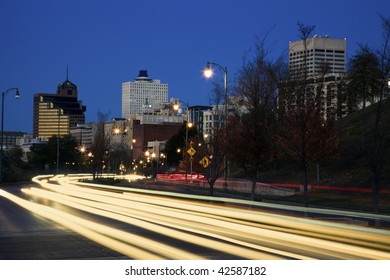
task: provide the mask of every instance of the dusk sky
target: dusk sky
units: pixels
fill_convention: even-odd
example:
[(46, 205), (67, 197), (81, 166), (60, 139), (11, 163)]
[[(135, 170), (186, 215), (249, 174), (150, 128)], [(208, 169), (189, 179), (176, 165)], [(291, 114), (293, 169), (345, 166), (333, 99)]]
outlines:
[[(224, 0), (219, 1), (205, 0), (190, 1), (156, 0), (141, 1), (125, 0), (118, 1), (86, 0), (0, 0), (0, 92), (12, 87), (19, 87), (21, 99), (15, 100), (13, 91), (6, 96), (4, 126), (5, 130), (32, 132), (33, 120), (33, 94), (38, 93), (55, 93), (58, 84), (66, 80), (66, 68), (69, 67), (69, 79), (78, 86), (79, 98), (87, 106), (86, 121), (91, 122), (97, 120), (97, 112), (110, 113), (110, 118), (121, 117), (121, 87), (123, 82), (135, 80), (140, 69), (147, 69), (150, 77), (169, 84), (169, 98), (176, 97), (192, 105), (209, 105), (209, 97), (213, 84), (201, 75), (207, 61), (212, 61), (228, 68), (228, 79), (232, 83), (245, 55), (253, 48), (256, 36), (262, 37), (270, 30), (266, 43), (275, 58), (284, 53), (287, 62), (288, 42), (298, 40), (297, 22), (316, 26), (315, 35), (347, 39), (347, 58), (352, 57), (358, 48), (358, 43), (367, 44), (373, 48), (380, 47), (382, 38), (379, 14), (390, 17), (390, 0), (359, 1), (355, 0), (300, 1)], [(216, 72), (220, 78), (223, 73)]]

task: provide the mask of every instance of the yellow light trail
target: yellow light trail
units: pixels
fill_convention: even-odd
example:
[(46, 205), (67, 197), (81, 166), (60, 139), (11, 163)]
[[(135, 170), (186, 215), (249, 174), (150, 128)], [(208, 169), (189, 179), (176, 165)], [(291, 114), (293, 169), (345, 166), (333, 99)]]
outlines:
[[(118, 206), (107, 206), (109, 202), (113, 205), (122, 205), (120, 206), (131, 208), (131, 211), (126, 213), (129, 215), (137, 215), (143, 219), (156, 223), (165, 218), (164, 226), (178, 227), (186, 223), (188, 228), (197, 226), (199, 228), (202, 224), (206, 224), (204, 227), (210, 230), (217, 225), (221, 228), (223, 233), (237, 236), (251, 238), (254, 242), (256, 239), (256, 231), (260, 231), (253, 223), (249, 226), (242, 224), (241, 219), (251, 220), (256, 222), (269, 224), (278, 222), (274, 215), (266, 214), (262, 215), (260, 220), (258, 215), (249, 213), (245, 213), (242, 211), (236, 211), (221, 209), (217, 212), (213, 208), (198, 205), (194, 206), (190, 203), (186, 203), (186, 210), (177, 210), (184, 206), (175, 201), (161, 202), (161, 199), (144, 197), (139, 198), (137, 195), (128, 195), (128, 200), (124, 201), (121, 194), (107, 192), (101, 196), (96, 196), (97, 190), (83, 189), (81, 194), (76, 192), (69, 186), (65, 189), (55, 186), (48, 186), (53, 190), (65, 193), (69, 195), (85, 197), (99, 201), (105, 200), (105, 204), (102, 206), (111, 209)], [(283, 235), (273, 243), (278, 244), (283, 243), (290, 238)], [(304, 225), (284, 221), (284, 228), (290, 224), (296, 225), (295, 227), (299, 226), (302, 234)], [(268, 242), (277, 237), (275, 231), (268, 231), (269, 238)], [(349, 232), (344, 232), (344, 242), (348, 242), (350, 238)], [(232, 216), (230, 223), (219, 220), (224, 217), (229, 219), (228, 215)], [(316, 227), (310, 225), (307, 229), (311, 233), (315, 232)], [(215, 218), (206, 217), (206, 212), (212, 212)], [(319, 228), (317, 232), (326, 231), (328, 228)], [(357, 239), (361, 233), (358, 233), (353, 240)], [(130, 220), (129, 224), (135, 224), (136, 222)], [(144, 229), (150, 227), (149, 225), (143, 225)], [(164, 209), (168, 207), (175, 207), (175, 209)], [(121, 216), (118, 220), (126, 221)], [(290, 257), (297, 258), (297, 255), (290, 255)], [(192, 210), (191, 214), (185, 213), (189, 210)], [(157, 232), (163, 230), (158, 227)], [(150, 203), (146, 208), (145, 203)], [(160, 204), (165, 207), (155, 206)], [(283, 231), (283, 226), (278, 229)], [(267, 234), (264, 229), (263, 235)], [(216, 218), (218, 212), (219, 219)], [(231, 230), (226, 232), (226, 228)], [(202, 232), (202, 234), (207, 235), (207, 233)], [(220, 240), (224, 238), (219, 236)], [(237, 233), (232, 230), (236, 229)], [(383, 247), (382, 243), (379, 247)], [(250, 235), (253, 232), (254, 236)]]
[[(53, 208), (25, 200), (3, 191), (0, 194), (21, 206), (44, 217), (52, 220), (92, 240), (135, 259), (200, 259), (209, 257), (204, 254), (191, 252), (189, 248), (175, 248), (176, 242), (167, 240), (176, 240), (203, 247), (239, 258), (250, 259), (390, 259), (390, 231), (372, 228), (305, 219), (263, 212), (246, 207), (255, 203), (246, 201), (180, 194), (77, 182), (87, 176), (81, 174), (69, 176), (37, 176), (33, 181), (41, 185), (44, 189), (37, 188), (23, 189), (24, 193), (35, 199), (41, 198), (54, 204)], [(67, 209), (76, 209), (94, 217), (98, 216), (121, 222), (133, 227), (165, 237), (157, 241), (147, 237), (128, 232), (123, 229), (114, 228), (111, 224), (101, 224), (66, 213)], [(239, 204), (244, 207), (228, 207), (218, 202)], [(323, 213), (327, 210), (312, 209), (308, 211)], [(132, 181), (138, 177), (119, 176)], [(377, 217), (370, 214), (362, 214), (366, 217)], [(64, 205), (60, 209), (55, 209), (56, 205)], [(380, 219), (389, 219), (385, 215)], [(345, 215), (353, 215), (349, 212)]]
[(158, 255), (152, 254), (144, 250), (126, 244), (89, 229), (81, 225), (82, 224), (87, 221), (47, 206), (37, 204), (18, 197), (2, 190), (0, 190), (0, 195), (8, 199), (18, 205), (28, 210), (45, 218), (49, 219), (66, 227), (81, 235), (86, 237), (102, 245), (122, 253), (130, 257), (150, 259), (162, 259)]

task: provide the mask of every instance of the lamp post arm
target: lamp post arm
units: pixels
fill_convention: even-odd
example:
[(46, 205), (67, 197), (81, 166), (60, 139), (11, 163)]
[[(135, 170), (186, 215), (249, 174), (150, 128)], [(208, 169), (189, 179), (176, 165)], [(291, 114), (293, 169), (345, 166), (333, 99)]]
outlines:
[(212, 65), (217, 67), (218, 69), (224, 73), (224, 92), (225, 104), (227, 103), (227, 99), (226, 101), (227, 95), (227, 67), (224, 67), (217, 63), (208, 61), (207, 64), (208, 66)]
[(7, 91), (2, 92), (2, 96), (3, 96), (7, 95), (10, 91), (14, 90), (18, 91), (18, 88), (10, 88), (6, 90)]
[(225, 73), (226, 71), (227, 73), (227, 67), (224, 67), (217, 63), (208, 61), (207, 64), (207, 65), (211, 65), (215, 66), (221, 70), (221, 71)]
[(1, 123), (1, 139), (0, 148), (1, 152), (0, 153), (1, 158), (0, 171), (0, 175), (1, 173), (3, 153), (3, 141), (4, 123), (4, 100), (5, 96), (9, 91), (9, 90), (2, 93), (2, 106)]

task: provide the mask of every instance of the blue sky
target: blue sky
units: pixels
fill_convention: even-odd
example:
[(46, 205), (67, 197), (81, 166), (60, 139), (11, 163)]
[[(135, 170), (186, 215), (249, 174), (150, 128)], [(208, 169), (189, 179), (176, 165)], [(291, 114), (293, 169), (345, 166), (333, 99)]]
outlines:
[(337, 38), (347, 38), (347, 56), (351, 57), (356, 52), (358, 42), (377, 48), (381, 43), (380, 15), (390, 17), (390, 0), (359, 1), (347, 0), (308, 1), (304, 0), (286, 1), (241, 0), (207, 1), (151, 0), (145, 1), (117, 0), (0, 0), (0, 92), (12, 87), (19, 87), (21, 99), (15, 100), (12, 93), (6, 96), (4, 130), (32, 132), (33, 112), (33, 95), (38, 92), (55, 93), (58, 84), (66, 79), (66, 67), (69, 66), (69, 79), (78, 86), (79, 98), (87, 107), (86, 122), (96, 121), (97, 112), (110, 113), (110, 117), (121, 117), (121, 82), (131, 81), (137, 76), (140, 69), (147, 69), (150, 77), (169, 84), (169, 97), (177, 97), (191, 105), (209, 105), (209, 96), (213, 84), (203, 78), (202, 71), (207, 61), (212, 61), (228, 68), (228, 79), (232, 81), (243, 60), (243, 55), (253, 47), (256, 36), (262, 37), (272, 28), (267, 40), (267, 44), (275, 57), (287, 52), (289, 41), (298, 40), (297, 22), (316, 26), (315, 33), (321, 36), (326, 35)]

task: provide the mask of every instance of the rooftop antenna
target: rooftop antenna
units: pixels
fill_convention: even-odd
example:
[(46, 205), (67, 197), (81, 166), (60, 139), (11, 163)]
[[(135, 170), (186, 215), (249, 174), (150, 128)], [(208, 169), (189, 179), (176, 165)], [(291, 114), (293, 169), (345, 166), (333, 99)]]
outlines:
[(67, 63), (66, 72), (66, 79), (68, 82), (68, 65)]

